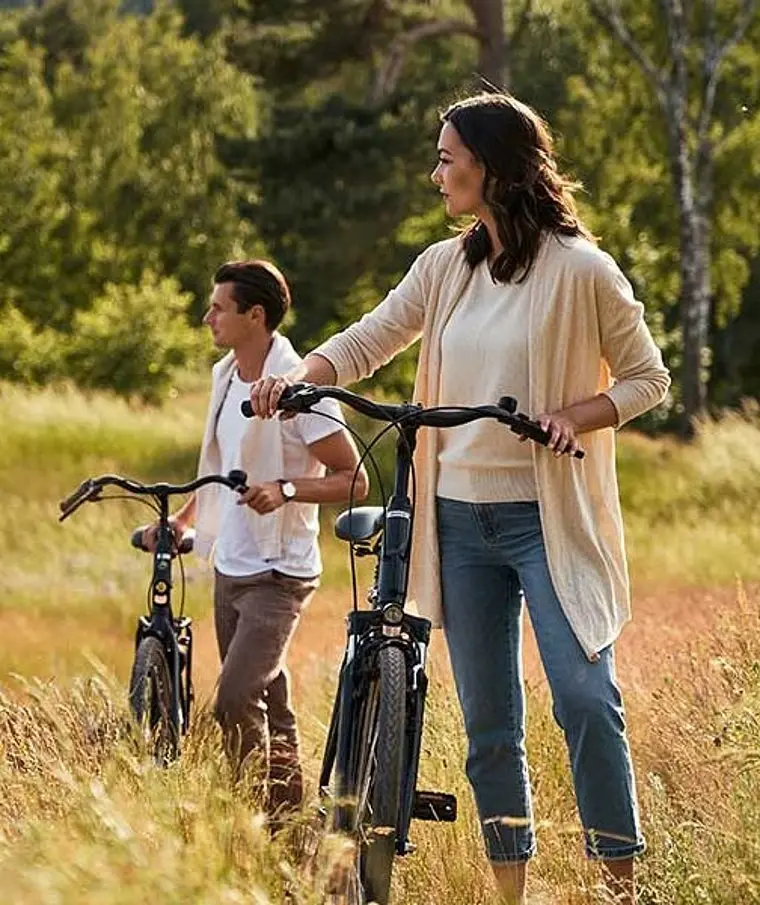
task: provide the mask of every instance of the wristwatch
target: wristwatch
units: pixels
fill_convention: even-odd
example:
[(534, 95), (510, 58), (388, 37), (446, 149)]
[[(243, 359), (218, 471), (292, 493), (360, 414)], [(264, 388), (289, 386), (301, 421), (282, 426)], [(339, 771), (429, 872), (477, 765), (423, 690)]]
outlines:
[(279, 479), (278, 483), (280, 486), (283, 497), (286, 502), (294, 500), (296, 493), (296, 487), (290, 480)]

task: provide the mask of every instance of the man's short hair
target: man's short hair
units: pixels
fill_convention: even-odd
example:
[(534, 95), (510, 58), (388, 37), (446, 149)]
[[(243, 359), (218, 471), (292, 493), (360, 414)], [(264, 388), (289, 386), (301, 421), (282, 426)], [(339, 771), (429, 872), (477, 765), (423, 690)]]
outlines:
[(291, 295), (286, 279), (277, 267), (270, 262), (262, 260), (233, 261), (220, 265), (214, 276), (214, 284), (233, 283), (232, 294), (239, 313), (244, 313), (256, 305), (261, 305), (265, 312), (265, 322), (268, 330), (273, 331), (280, 325), (291, 304)]

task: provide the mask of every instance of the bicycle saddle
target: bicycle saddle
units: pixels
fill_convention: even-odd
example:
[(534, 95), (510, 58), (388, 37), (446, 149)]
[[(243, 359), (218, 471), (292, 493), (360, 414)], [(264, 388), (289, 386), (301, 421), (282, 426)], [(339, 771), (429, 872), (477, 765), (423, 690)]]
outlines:
[(352, 542), (367, 541), (379, 534), (384, 525), (385, 512), (384, 507), (372, 506), (354, 508), (341, 513), (335, 521), (335, 534), (339, 539)]
[[(178, 551), (181, 555), (193, 551), (195, 533), (194, 529), (188, 529), (183, 535), (180, 541), (178, 550), (173, 553), (173, 557)], [(148, 526), (147, 524), (136, 528), (131, 537), (131, 545), (137, 549), (146, 552), (151, 552), (143, 544), (143, 533)]]

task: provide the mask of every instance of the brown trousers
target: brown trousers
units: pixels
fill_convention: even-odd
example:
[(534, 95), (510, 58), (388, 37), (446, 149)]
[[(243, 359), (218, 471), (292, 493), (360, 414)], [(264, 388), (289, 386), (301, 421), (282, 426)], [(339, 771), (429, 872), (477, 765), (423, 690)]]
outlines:
[(222, 665), (214, 713), (224, 732), (226, 749), (239, 776), (245, 761), (257, 760), (267, 780), (267, 811), (273, 815), (279, 810), (297, 807), (301, 802), (303, 791), (295, 713), (290, 700), (289, 677), (284, 662), (288, 646), (296, 628), (299, 616), (317, 586), (317, 580), (294, 578), (275, 571), (269, 571), (252, 576), (232, 577), (215, 572), (214, 601), (216, 633)]

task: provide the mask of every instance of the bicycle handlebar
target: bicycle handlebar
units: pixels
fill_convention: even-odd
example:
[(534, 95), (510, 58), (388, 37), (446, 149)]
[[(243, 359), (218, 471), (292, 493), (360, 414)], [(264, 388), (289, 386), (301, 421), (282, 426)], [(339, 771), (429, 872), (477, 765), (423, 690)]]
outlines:
[(59, 504), (60, 512), (59, 521), (63, 521), (75, 512), (84, 502), (97, 500), (102, 490), (108, 486), (115, 486), (135, 495), (151, 495), (161, 497), (189, 493), (209, 484), (218, 483), (240, 492), (246, 490), (247, 475), (244, 471), (236, 469), (230, 471), (227, 475), (215, 474), (203, 476), (185, 484), (171, 484), (164, 482), (147, 484), (117, 475), (109, 474), (87, 479), (71, 494)]
[[(358, 412), (376, 420), (414, 425), (444, 428), (458, 426), (483, 418), (492, 418), (506, 425), (512, 432), (545, 446), (549, 444), (550, 434), (525, 414), (517, 411), (517, 400), (510, 396), (501, 397), (497, 405), (463, 406), (443, 406), (426, 409), (419, 405), (410, 403), (394, 404), (379, 403), (340, 387), (326, 386), (298, 383), (286, 388), (278, 403), (278, 409), (299, 413), (309, 412), (314, 405), (324, 398), (333, 398), (346, 404)], [(241, 413), (248, 418), (253, 417), (254, 413), (249, 399), (241, 402)], [(585, 455), (584, 450), (576, 450), (573, 455), (581, 460)]]

